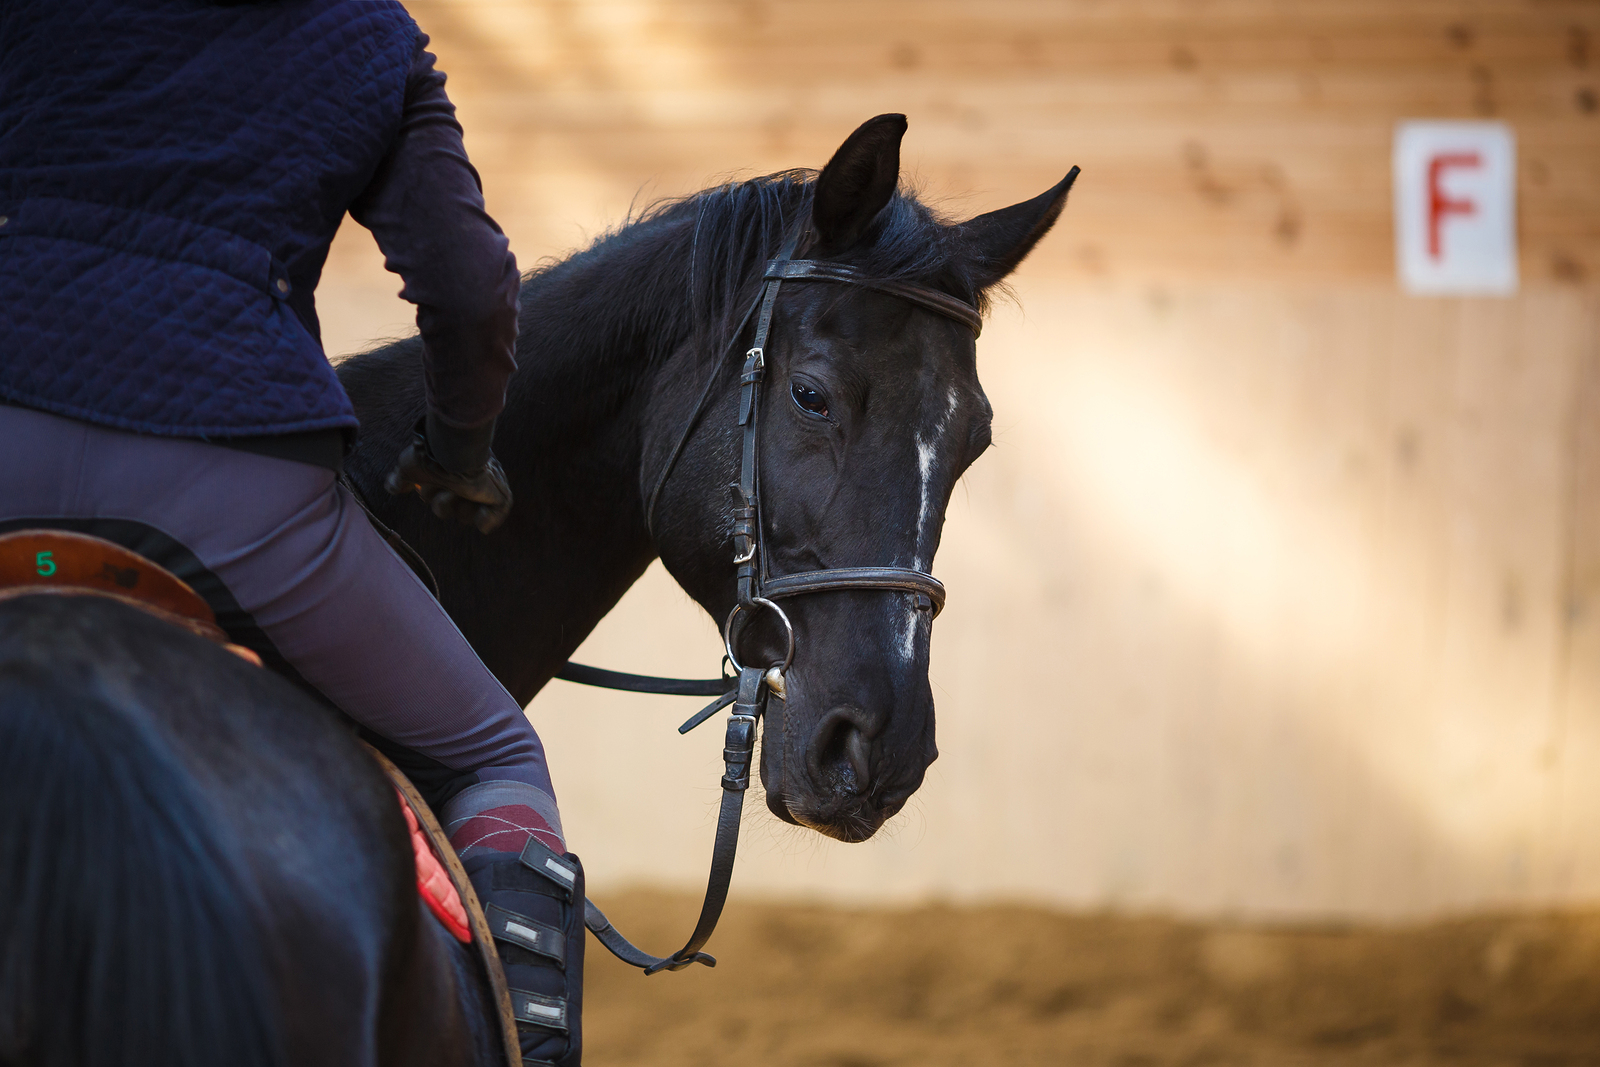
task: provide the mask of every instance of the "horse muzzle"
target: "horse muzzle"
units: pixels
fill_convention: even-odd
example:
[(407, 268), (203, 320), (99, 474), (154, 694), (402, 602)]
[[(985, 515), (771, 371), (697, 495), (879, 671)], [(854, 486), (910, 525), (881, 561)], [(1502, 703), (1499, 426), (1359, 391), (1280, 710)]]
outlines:
[(842, 841), (857, 842), (871, 838), (884, 823), (898, 813), (921, 782), (933, 755), (922, 758), (922, 745), (894, 746), (910, 758), (896, 761), (886, 758), (889, 715), (875, 714), (848, 702), (832, 707), (812, 723), (805, 722), (795, 706), (777, 700), (769, 708), (761, 769), (769, 809), (780, 819)]

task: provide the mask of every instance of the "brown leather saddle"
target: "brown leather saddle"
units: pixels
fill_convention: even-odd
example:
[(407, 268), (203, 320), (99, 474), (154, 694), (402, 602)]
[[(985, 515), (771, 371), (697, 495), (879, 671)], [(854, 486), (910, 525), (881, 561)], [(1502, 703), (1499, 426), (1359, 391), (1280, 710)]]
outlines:
[[(229, 641), (209, 603), (186, 583), (162, 567), (116, 543), (77, 532), (37, 529), (0, 534), (0, 601), (31, 595), (94, 596), (115, 599), (223, 646), (260, 667), (261, 661), (255, 652)], [(442, 827), (410, 780), (381, 753), (366, 747), (413, 815), (415, 824), (455, 889), (499, 1007), (500, 1027), (509, 1066), (520, 1067), (521, 1055), (508, 988), (481, 905)], [(426, 861), (419, 855), (419, 891), (436, 916), (440, 915), (436, 893), (430, 897), (422, 869)], [(459, 937), (459, 930), (441, 915), (439, 921)]]
[(42, 529), (17, 531), (0, 536), (0, 599), (36, 594), (87, 595), (115, 599), (225, 646), (229, 643), (209, 604), (194, 589), (160, 566), (113, 542), (77, 532)]

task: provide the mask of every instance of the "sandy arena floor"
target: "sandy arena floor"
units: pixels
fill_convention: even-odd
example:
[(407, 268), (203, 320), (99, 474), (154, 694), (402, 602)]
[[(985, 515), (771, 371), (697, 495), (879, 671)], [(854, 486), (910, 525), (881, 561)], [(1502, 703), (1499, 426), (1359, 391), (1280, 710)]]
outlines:
[[(1411, 927), (1261, 929), (1003, 907), (862, 911), (733, 902), (713, 942), (720, 966), (644, 978), (589, 941), (585, 1061), (592, 1067), (748, 1067), (890, 1067), (894, 1065), (1241, 1065), (1281, 1067), (1348, 1065), (1600, 1065), (1600, 913), (1476, 918)], [(656, 952), (682, 942), (699, 905), (688, 897), (638, 892), (599, 900), (619, 927)]]

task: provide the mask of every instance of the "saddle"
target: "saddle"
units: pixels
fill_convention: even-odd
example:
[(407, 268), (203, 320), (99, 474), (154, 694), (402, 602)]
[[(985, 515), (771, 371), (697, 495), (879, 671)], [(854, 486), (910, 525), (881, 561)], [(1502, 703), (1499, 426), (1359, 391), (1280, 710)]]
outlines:
[(0, 536), (0, 600), (38, 594), (97, 596), (117, 600), (220, 644), (260, 666), (259, 657), (249, 649), (229, 643), (209, 604), (194, 589), (163, 568), (111, 541), (73, 531), (21, 530)]
[[(114, 542), (77, 532), (40, 529), (0, 534), (0, 601), (31, 595), (94, 596), (120, 601), (222, 646), (259, 667), (261, 658), (252, 650), (230, 642), (207, 601), (190, 586), (160, 566)], [(415, 858), (417, 892), (430, 912), (459, 942), (475, 944), (500, 1007), (501, 1030), (510, 1065), (522, 1063), (508, 989), (486, 918), (473, 889), (445, 833), (419, 792), (401, 770), (371, 746), (365, 746), (395, 790), (409, 830)]]

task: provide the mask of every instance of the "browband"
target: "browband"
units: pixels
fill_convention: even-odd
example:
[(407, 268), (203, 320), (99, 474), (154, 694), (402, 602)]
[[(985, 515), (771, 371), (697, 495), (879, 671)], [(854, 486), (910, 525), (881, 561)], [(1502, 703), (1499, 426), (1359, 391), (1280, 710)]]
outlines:
[(975, 307), (960, 299), (926, 285), (898, 280), (872, 278), (845, 264), (812, 260), (790, 260), (781, 258), (768, 261), (763, 279), (835, 281), (872, 289), (900, 298), (963, 324), (972, 330), (975, 338), (981, 334), (983, 319)]

